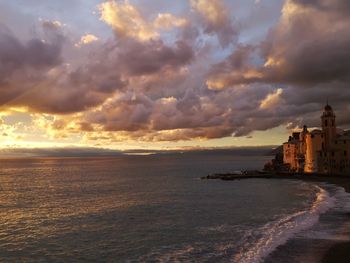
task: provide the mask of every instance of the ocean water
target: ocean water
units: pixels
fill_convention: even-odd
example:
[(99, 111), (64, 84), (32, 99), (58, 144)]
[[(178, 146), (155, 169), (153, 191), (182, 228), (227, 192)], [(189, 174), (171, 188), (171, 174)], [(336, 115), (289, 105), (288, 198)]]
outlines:
[(333, 243), (347, 240), (348, 218), (350, 197), (341, 188), (324, 184), (314, 184), (291, 180), (276, 180), (256, 179), (236, 181), (200, 180), (201, 176), (217, 172), (226, 172), (244, 169), (260, 169), (269, 157), (206, 155), (186, 155), (137, 156), (123, 156), (111, 158), (54, 158), (8, 159), (0, 160), (0, 262), (243, 262), (319, 262), (321, 254)]

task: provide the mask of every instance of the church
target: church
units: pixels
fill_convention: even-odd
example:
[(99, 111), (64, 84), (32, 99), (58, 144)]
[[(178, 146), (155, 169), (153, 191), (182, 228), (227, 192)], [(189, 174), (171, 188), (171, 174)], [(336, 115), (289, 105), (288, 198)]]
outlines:
[(283, 162), (285, 166), (287, 166), (289, 171), (311, 173), (334, 174), (343, 174), (350, 173), (350, 131), (339, 130), (336, 126), (336, 117), (331, 106), (327, 103), (321, 117), (321, 130), (317, 129), (310, 131), (304, 126), (302, 132), (294, 132), (289, 138), (288, 142), (283, 144)]

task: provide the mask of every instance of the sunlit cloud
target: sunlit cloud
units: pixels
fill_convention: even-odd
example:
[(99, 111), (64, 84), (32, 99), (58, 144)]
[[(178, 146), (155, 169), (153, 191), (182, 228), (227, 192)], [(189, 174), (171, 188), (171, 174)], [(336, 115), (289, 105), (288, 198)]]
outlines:
[(166, 30), (170, 30), (174, 27), (182, 27), (186, 25), (187, 25), (188, 21), (186, 19), (182, 18), (178, 18), (173, 15), (168, 13), (163, 13), (165, 14), (158, 14), (157, 18), (155, 19), (154, 24), (155, 28)]
[(283, 94), (283, 89), (279, 88), (273, 93), (267, 95), (265, 99), (261, 101), (260, 108), (263, 109), (273, 109), (277, 107), (277, 106), (283, 102), (283, 99), (281, 98), (282, 92)]
[(232, 17), (228, 11), (225, 5), (223, 0), (191, 0), (191, 4), (194, 10), (198, 12), (204, 24), (204, 32), (208, 34), (217, 34), (220, 44), (224, 47), (235, 41), (237, 31), (233, 24)]
[(103, 3), (99, 5), (99, 9), (101, 14), (101, 19), (112, 27), (118, 35), (120, 37), (129, 37), (144, 41), (159, 37), (159, 34), (153, 30), (152, 26), (144, 19), (138, 9), (127, 1), (121, 2), (112, 1), (108, 1)]
[(78, 47), (79, 47), (83, 45), (86, 45), (99, 40), (100, 39), (96, 36), (92, 34), (87, 34), (83, 36), (82, 36), (80, 40), (77, 44), (74, 45)]
[(350, 120), (346, 114), (350, 97), (349, 84), (350, 57), (348, 50), (350, 42), (350, 20), (348, 15), (349, 1), (341, 0), (322, 0), (316, 1), (286, 0), (275, 8), (276, 2), (270, 0), (260, 1), (189, 0), (185, 1), (169, 1), (165, 4), (159, 0), (141, 1), (102, 1), (98, 6), (78, 3), (70, 6), (65, 2), (60, 3), (67, 14), (49, 12), (45, 6), (38, 10), (25, 2), (9, 1), (0, 4), (2, 14), (0, 20), (0, 136), (3, 145), (90, 145), (98, 147), (108, 144), (111, 148), (150, 147), (171, 147), (216, 144), (238, 144), (242, 143), (259, 144), (265, 143), (262, 134), (284, 128), (300, 127), (305, 122), (316, 127), (319, 112), (327, 97), (336, 107), (338, 124), (346, 127), (350, 125)]

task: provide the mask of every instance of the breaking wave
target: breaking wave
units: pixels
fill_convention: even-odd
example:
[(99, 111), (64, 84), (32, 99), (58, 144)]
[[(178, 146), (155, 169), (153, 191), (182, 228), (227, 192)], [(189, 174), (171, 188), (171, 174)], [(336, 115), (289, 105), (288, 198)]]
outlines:
[[(261, 263), (267, 255), (268, 255), (274, 250), (296, 234), (311, 227), (318, 222), (319, 216), (335, 205), (335, 198), (330, 196), (326, 190), (320, 187), (315, 185), (317, 189), (316, 197), (314, 202), (308, 210), (300, 211), (282, 218), (273, 222), (271, 222), (258, 229), (253, 230), (247, 233), (243, 239), (245, 244), (241, 247), (240, 252), (235, 255), (232, 261), (242, 263)], [(252, 244), (251, 240), (257, 240)]]
[(261, 227), (246, 228), (237, 225), (235, 226), (221, 225), (199, 230), (209, 232), (224, 232), (228, 231), (242, 236), (239, 241), (226, 242), (211, 244), (200, 242), (192, 243), (192, 244), (164, 247), (155, 250), (145, 256), (138, 258), (137, 262), (197, 262), (198, 260), (202, 262), (213, 262), (256, 263), (262, 262), (266, 257), (279, 246), (285, 243), (291, 238), (301, 231), (308, 229), (317, 223), (320, 215), (335, 206), (335, 198), (331, 196), (325, 189), (315, 185), (315, 196), (312, 203), (304, 210), (288, 215), (266, 224)]

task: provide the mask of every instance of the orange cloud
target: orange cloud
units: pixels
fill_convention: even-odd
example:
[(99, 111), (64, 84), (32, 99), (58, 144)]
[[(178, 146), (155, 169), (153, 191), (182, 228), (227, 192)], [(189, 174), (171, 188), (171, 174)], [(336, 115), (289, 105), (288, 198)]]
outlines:
[(101, 14), (101, 20), (102, 20), (111, 26), (120, 37), (124, 36), (129, 37), (143, 41), (159, 38), (159, 34), (154, 30), (150, 24), (146, 22), (137, 9), (127, 1), (121, 2), (112, 1), (108, 1), (103, 3), (99, 5), (99, 9)]
[(77, 44), (74, 45), (78, 47), (79, 47), (83, 45), (86, 45), (99, 40), (100, 39), (96, 36), (92, 34), (87, 34), (83, 36), (82, 36), (80, 40)]
[(187, 25), (188, 21), (186, 19), (182, 18), (178, 18), (171, 14), (167, 13), (162, 14), (158, 14), (158, 15), (154, 22), (154, 27), (157, 28), (165, 30), (170, 30), (174, 27), (182, 27), (186, 25)]

